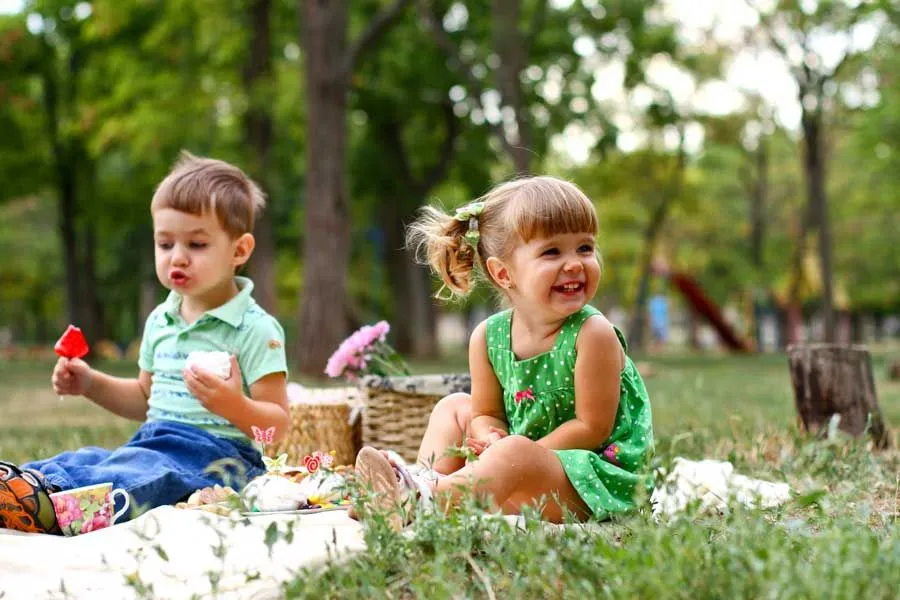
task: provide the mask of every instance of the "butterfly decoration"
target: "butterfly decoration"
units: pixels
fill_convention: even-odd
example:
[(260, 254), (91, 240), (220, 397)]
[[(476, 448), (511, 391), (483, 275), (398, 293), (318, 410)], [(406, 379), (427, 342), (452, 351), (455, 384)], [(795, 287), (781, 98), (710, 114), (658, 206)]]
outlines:
[(532, 401), (535, 400), (534, 390), (530, 387), (525, 390), (517, 391), (514, 400), (516, 405), (520, 404), (524, 400), (528, 400)]
[(274, 441), (275, 427), (272, 426), (264, 430), (254, 425), (251, 425), (251, 429), (255, 441), (262, 444), (271, 443)]
[(266, 468), (266, 472), (282, 472), (287, 466), (287, 453), (281, 453), (277, 458), (271, 458), (267, 456), (262, 456), (262, 460)]

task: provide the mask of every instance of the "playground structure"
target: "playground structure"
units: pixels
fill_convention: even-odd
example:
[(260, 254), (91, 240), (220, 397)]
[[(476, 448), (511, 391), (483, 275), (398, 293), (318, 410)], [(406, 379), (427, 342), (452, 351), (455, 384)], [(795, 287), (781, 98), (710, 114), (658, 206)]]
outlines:
[(717, 304), (706, 295), (697, 281), (693, 277), (682, 272), (670, 272), (665, 272), (671, 283), (682, 295), (694, 313), (705, 318), (716, 331), (723, 345), (731, 351), (744, 353), (754, 351), (753, 344), (738, 334), (735, 330), (725, 319)]

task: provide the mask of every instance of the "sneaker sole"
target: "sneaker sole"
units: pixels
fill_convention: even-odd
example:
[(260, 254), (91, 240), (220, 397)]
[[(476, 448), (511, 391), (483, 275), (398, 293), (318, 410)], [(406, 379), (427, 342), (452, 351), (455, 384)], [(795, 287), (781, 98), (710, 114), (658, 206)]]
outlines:
[(363, 493), (369, 492), (373, 494), (368, 503), (376, 511), (384, 515), (390, 526), (393, 530), (398, 531), (402, 528), (403, 523), (398, 511), (400, 510), (401, 490), (393, 468), (387, 458), (379, 451), (374, 448), (366, 446), (362, 448), (357, 456), (355, 467), (356, 474), (363, 486)]

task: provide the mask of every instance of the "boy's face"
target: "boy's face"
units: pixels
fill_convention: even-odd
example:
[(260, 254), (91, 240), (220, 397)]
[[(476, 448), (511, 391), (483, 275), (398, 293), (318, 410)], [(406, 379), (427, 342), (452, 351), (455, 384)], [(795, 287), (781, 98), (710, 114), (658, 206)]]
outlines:
[(201, 215), (195, 215), (169, 208), (162, 208), (153, 212), (155, 259), (157, 277), (164, 286), (186, 297), (204, 298), (209, 295), (215, 295), (232, 282), (235, 268), (247, 261), (253, 248), (253, 237), (248, 233), (234, 239), (224, 230), (213, 212), (208, 211)]

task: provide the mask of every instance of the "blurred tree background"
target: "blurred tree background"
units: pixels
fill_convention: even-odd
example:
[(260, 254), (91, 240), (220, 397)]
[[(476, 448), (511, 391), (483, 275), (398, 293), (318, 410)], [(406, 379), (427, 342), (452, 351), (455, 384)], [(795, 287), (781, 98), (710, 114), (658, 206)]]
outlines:
[(375, 319), (391, 320), (395, 345), (414, 356), (436, 356), (438, 311), (465, 311), (494, 302), (486, 290), (455, 307), (434, 304), (436, 284), (403, 248), (404, 227), (426, 201), (454, 207), (483, 194), (494, 182), (523, 173), (550, 173), (577, 181), (599, 208), (605, 273), (597, 305), (626, 307), (634, 344), (642, 342), (644, 307), (656, 284), (651, 266), (659, 258), (697, 278), (716, 304), (768, 305), (782, 316), (822, 314), (825, 340), (837, 337), (836, 315), (882, 317), (900, 311), (900, 265), (890, 241), (900, 226), (900, 16), (891, 0), (492, 0), (473, 1), (419, 0), (25, 0), (0, 16), (0, 326), (18, 344), (51, 343), (68, 322), (80, 324), (92, 340), (109, 339), (124, 348), (138, 338), (144, 317), (165, 293), (154, 277), (149, 204), (154, 188), (182, 149), (235, 162), (263, 184), (270, 201), (249, 273), (257, 283), (257, 300), (285, 324), (292, 359), (302, 372), (320, 374), (326, 358), (351, 328)]

